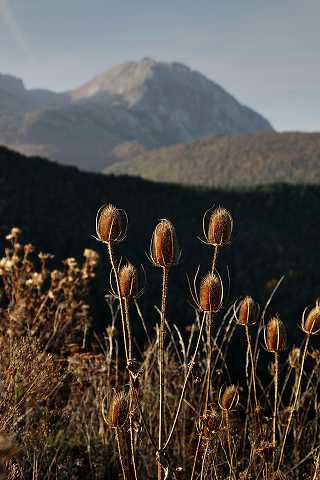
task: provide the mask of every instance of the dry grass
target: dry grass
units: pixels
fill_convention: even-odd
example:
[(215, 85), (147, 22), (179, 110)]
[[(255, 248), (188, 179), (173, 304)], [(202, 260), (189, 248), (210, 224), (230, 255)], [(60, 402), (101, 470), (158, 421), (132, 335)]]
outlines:
[[(99, 256), (86, 249), (82, 265), (72, 258), (67, 259), (59, 270), (50, 268), (51, 256), (35, 252), (33, 246), (20, 244), (20, 229), (13, 229), (7, 237), (8, 246), (0, 263), (1, 312), (0, 338), (0, 476), (13, 479), (154, 479), (262, 479), (319, 479), (320, 436), (318, 423), (320, 405), (319, 400), (320, 351), (318, 345), (319, 305), (305, 311), (300, 322), (305, 337), (301, 346), (286, 347), (286, 326), (266, 308), (260, 309), (250, 296), (233, 304), (227, 299), (228, 281), (219, 274), (217, 261), (223, 262), (223, 250), (232, 239), (232, 219), (229, 213), (218, 215), (203, 228), (207, 246), (210, 263), (202, 268), (207, 274), (191, 288), (194, 299), (195, 321), (184, 330), (167, 317), (172, 267), (179, 261), (180, 252), (174, 226), (165, 219), (156, 226), (151, 244), (151, 259), (159, 271), (159, 308), (154, 309), (159, 321), (154, 330), (139, 308), (139, 299), (144, 287), (137, 269), (129, 263), (122, 266), (115, 245), (126, 238), (126, 218), (124, 212), (105, 206), (97, 219), (97, 235), (110, 260), (110, 295), (106, 296), (108, 317), (103, 334), (93, 333), (87, 297)], [(229, 358), (243, 350), (243, 376), (235, 379), (227, 364)], [(143, 322), (146, 339), (134, 338), (137, 321)], [(234, 342), (235, 334), (244, 341)]]

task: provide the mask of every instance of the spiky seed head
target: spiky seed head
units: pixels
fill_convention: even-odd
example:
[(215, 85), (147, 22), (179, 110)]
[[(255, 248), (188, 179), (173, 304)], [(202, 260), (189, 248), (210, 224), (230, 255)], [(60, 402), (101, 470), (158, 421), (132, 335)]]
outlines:
[(115, 428), (122, 427), (125, 423), (128, 417), (128, 403), (126, 394), (122, 391), (115, 393), (111, 401), (107, 418), (107, 422), (110, 426)]
[(202, 311), (209, 312), (217, 312), (221, 307), (222, 302), (223, 298), (223, 288), (221, 279), (216, 273), (208, 272), (202, 280), (200, 284), (199, 299), (199, 305)]
[(168, 267), (177, 263), (179, 256), (179, 250), (175, 230), (173, 225), (170, 221), (166, 219), (162, 219), (156, 226), (153, 233), (151, 244), (151, 258), (153, 262), (156, 266), (163, 267)]
[(270, 352), (275, 352), (283, 351), (286, 347), (286, 332), (285, 327), (282, 321), (277, 317), (273, 317), (268, 323), (265, 329), (265, 339), (266, 349)]
[(100, 208), (97, 215), (96, 224), (96, 230), (97, 236), (99, 240), (105, 243), (119, 242), (123, 240), (125, 232), (124, 231), (123, 212), (111, 204), (108, 204)]
[(120, 294), (122, 298), (130, 299), (135, 298), (138, 294), (138, 276), (136, 268), (130, 263), (125, 264), (127, 265), (122, 266), (118, 274)]
[(306, 318), (304, 322), (303, 328), (304, 332), (310, 335), (314, 335), (320, 332), (320, 303), (318, 302), (317, 302), (315, 307), (311, 309)]
[(294, 369), (299, 368), (300, 364), (300, 361), (301, 351), (299, 348), (295, 347), (289, 352), (288, 362), (290, 366), (290, 367)]
[(226, 411), (230, 411), (231, 410), (237, 406), (239, 400), (239, 396), (238, 389), (235, 385), (231, 385), (227, 387), (226, 388), (221, 396), (220, 394), (220, 401), (219, 401), (221, 409)]
[(210, 244), (221, 247), (226, 245), (230, 243), (231, 236), (233, 228), (233, 220), (231, 215), (225, 208), (219, 207), (212, 212), (209, 222), (207, 235), (207, 239)]
[(258, 306), (251, 297), (248, 296), (241, 300), (239, 307), (238, 319), (238, 323), (245, 326), (250, 325), (255, 323), (259, 314), (259, 308)]

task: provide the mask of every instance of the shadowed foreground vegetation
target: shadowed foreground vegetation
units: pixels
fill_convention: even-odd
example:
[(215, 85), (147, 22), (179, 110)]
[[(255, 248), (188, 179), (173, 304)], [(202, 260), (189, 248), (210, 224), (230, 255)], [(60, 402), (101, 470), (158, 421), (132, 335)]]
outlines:
[[(95, 250), (85, 249), (81, 263), (70, 257), (57, 267), (50, 267), (50, 255), (37, 252), (31, 244), (21, 244), (21, 230), (14, 227), (6, 238), (4, 256), (0, 261), (1, 294), (0, 355), (0, 455), (4, 478), (19, 479), (166, 479), (305, 479), (316, 480), (320, 475), (319, 446), (319, 352), (320, 307), (315, 298), (313, 304), (290, 325), (300, 322), (302, 341), (294, 346), (287, 338), (288, 324), (275, 315), (272, 298), (280, 286), (274, 284), (268, 304), (259, 306), (251, 297), (231, 300), (228, 277), (223, 271), (226, 248), (234, 249), (234, 227), (231, 215), (224, 209), (212, 209), (205, 218), (202, 240), (207, 244), (197, 246), (207, 251), (207, 257), (193, 283), (193, 272), (185, 296), (193, 300), (193, 320), (185, 327), (171, 319), (168, 308), (176, 299), (170, 293), (175, 281), (174, 271), (181, 258), (179, 238), (171, 221), (162, 220), (155, 226), (151, 240), (150, 259), (154, 269), (153, 286), (157, 296), (154, 327), (141, 307), (143, 298), (148, 295), (144, 270), (120, 259), (118, 246), (128, 239), (130, 244), (138, 242), (126, 229), (127, 218), (124, 212), (109, 205), (99, 210), (96, 237), (103, 243), (95, 245), (103, 255), (101, 265), (105, 273), (105, 322), (98, 333), (94, 333), (88, 300), (99, 258)], [(237, 354), (238, 373), (229, 368), (229, 362)]]

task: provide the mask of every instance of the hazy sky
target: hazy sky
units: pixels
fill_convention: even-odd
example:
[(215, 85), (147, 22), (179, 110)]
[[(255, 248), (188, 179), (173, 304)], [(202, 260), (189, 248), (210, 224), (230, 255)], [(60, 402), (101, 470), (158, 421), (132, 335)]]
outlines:
[(277, 130), (320, 130), (320, 0), (114, 0), (0, 0), (0, 72), (13, 74), (23, 78), (27, 87), (45, 87), (56, 90), (64, 90), (76, 87), (115, 64), (128, 60), (150, 56), (160, 60), (183, 62), (219, 83), (242, 102), (256, 109), (267, 117)]

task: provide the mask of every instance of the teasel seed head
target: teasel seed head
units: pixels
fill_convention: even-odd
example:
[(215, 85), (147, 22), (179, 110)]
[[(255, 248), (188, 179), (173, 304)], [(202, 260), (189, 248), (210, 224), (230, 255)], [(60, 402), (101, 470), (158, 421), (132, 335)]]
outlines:
[(128, 417), (129, 411), (128, 403), (126, 394), (122, 391), (115, 393), (111, 401), (108, 414), (106, 421), (108, 425), (115, 428), (122, 427), (126, 422)]
[(118, 274), (120, 294), (122, 298), (130, 299), (138, 297), (138, 274), (136, 269), (131, 263), (127, 263), (121, 267)]
[(289, 354), (288, 361), (289, 364), (292, 369), (296, 369), (299, 368), (300, 364), (300, 360), (301, 352), (300, 348), (294, 347), (290, 352)]
[(222, 281), (219, 275), (215, 273), (209, 272), (203, 277), (200, 284), (199, 295), (199, 306), (203, 312), (218, 312), (222, 306), (223, 296), (223, 288)]
[(305, 317), (305, 313), (307, 312), (304, 312), (302, 325), (302, 330), (308, 335), (315, 335), (319, 333), (320, 331), (320, 303), (316, 301), (316, 306), (311, 309), (308, 314), (306, 318)]
[(169, 267), (177, 263), (179, 259), (180, 255), (180, 251), (178, 245), (175, 230), (173, 224), (169, 220), (165, 219), (161, 219), (159, 223), (155, 227), (152, 237), (150, 251), (150, 256), (152, 261), (155, 266), (162, 267)]
[(237, 406), (239, 399), (239, 395), (238, 388), (234, 385), (229, 385), (224, 391), (222, 395), (220, 390), (219, 400), (219, 404), (221, 409), (225, 411), (229, 411), (233, 409)]
[(256, 323), (260, 311), (259, 307), (251, 297), (248, 296), (241, 300), (238, 306), (238, 315), (235, 311), (235, 316), (238, 324), (245, 326), (251, 325)]
[(266, 327), (265, 326), (264, 336), (266, 349), (270, 352), (276, 353), (282, 351), (286, 348), (286, 334), (285, 327), (282, 321), (277, 317), (273, 317), (268, 323)]
[(231, 215), (225, 208), (217, 207), (212, 213), (209, 220), (208, 230), (206, 235), (208, 243), (215, 246), (221, 247), (229, 244), (233, 228), (233, 220)]
[(96, 221), (96, 231), (98, 239), (102, 242), (107, 244), (112, 243), (118, 243), (122, 241), (125, 237), (127, 228), (127, 218), (126, 213), (122, 210), (115, 207), (111, 204), (107, 204), (102, 206), (99, 210), (97, 214)]

